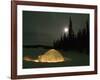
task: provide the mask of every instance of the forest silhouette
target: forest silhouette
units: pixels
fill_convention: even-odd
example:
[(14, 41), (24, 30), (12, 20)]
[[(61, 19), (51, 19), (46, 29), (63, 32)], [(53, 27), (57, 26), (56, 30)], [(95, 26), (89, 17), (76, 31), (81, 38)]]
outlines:
[(72, 26), (73, 23), (71, 19), (71, 16), (69, 19), (69, 32), (67, 36), (65, 32), (63, 35), (62, 37), (61, 35), (61, 38), (54, 41), (53, 44), (54, 49), (59, 49), (67, 51), (69, 50), (74, 51), (84, 52), (88, 54), (89, 54), (89, 22), (88, 18), (85, 24), (85, 27), (77, 32), (77, 34), (74, 33), (73, 28), (73, 24)]

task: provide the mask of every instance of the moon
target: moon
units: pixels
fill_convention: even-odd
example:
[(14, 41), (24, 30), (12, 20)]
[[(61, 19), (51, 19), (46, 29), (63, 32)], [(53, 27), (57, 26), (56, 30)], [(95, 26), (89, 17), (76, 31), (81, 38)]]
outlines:
[(65, 29), (64, 27), (64, 32), (67, 33), (68, 33), (69, 29), (66, 27)]

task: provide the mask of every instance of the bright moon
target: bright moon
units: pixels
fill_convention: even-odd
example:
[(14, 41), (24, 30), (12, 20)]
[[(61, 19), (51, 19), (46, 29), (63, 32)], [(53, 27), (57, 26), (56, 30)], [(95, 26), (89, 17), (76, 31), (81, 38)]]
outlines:
[(68, 28), (66, 28), (68, 27), (64, 28), (64, 32), (68, 32)]

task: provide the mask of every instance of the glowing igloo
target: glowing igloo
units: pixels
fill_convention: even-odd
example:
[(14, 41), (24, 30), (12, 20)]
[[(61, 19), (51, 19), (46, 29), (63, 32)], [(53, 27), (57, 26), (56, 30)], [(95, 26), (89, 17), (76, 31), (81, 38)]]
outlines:
[(63, 53), (61, 53), (58, 51), (54, 49), (50, 49), (50, 50), (46, 52), (42, 55), (41, 54), (38, 58), (38, 62), (42, 62), (53, 63), (60, 62), (64, 62), (64, 58), (62, 54)]

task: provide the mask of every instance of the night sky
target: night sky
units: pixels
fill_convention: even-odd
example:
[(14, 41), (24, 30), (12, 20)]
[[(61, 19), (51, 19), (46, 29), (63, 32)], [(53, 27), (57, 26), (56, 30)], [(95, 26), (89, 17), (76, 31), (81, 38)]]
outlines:
[(53, 45), (53, 41), (59, 39), (61, 36), (62, 35), (64, 34), (64, 28), (66, 27), (70, 27), (68, 26), (69, 24), (69, 18), (71, 15), (72, 25), (75, 35), (79, 30), (84, 28), (87, 20), (88, 20), (89, 16), (89, 14), (83, 14), (69, 13), (65, 13), (49, 12), (41, 12), (27, 11), (23, 11), (23, 45), (49, 45), (49, 46)]

